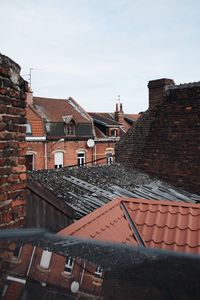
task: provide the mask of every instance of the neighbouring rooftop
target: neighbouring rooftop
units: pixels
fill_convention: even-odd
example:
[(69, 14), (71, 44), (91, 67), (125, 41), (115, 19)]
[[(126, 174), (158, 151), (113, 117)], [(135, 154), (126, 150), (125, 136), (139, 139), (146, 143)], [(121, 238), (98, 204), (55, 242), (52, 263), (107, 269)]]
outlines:
[(117, 197), (122, 196), (124, 197), (139, 198), (154, 200), (158, 200), (181, 201), (191, 203), (200, 203), (200, 195), (193, 194), (168, 184), (155, 178), (150, 177), (146, 174), (137, 170), (129, 170), (117, 164), (109, 166), (104, 165), (102, 166), (98, 165), (89, 167), (69, 168), (70, 167), (53, 170), (46, 170), (34, 171), (30, 173), (30, 181), (35, 180), (42, 184), (46, 189), (51, 191), (58, 198), (68, 204), (74, 209), (76, 220), (86, 215)]
[(200, 241), (199, 237), (200, 231), (200, 204), (196, 204), (180, 202), (162, 201), (138, 199), (133, 199), (125, 197), (121, 197), (114, 200), (74, 223), (59, 232), (60, 235), (70, 235), (75, 237), (86, 238), (105, 241), (116, 242), (130, 245), (151, 248), (155, 248), (180, 252), (198, 254), (200, 253)]

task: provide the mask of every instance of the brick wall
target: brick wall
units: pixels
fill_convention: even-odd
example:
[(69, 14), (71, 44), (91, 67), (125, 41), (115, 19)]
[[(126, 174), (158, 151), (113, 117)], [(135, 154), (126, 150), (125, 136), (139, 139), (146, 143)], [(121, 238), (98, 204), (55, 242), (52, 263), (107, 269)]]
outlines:
[(6, 56), (0, 54), (0, 227), (20, 226), (24, 223), (25, 209), (24, 210), (25, 198), (26, 170), (25, 163), (25, 129), (24, 124), (26, 123), (25, 112), (25, 103), (27, 87), (27, 83), (20, 77), (20, 68), (16, 63)]
[(152, 175), (193, 192), (200, 193), (199, 181), (200, 179), (200, 92), (200, 83), (194, 83), (175, 86), (171, 85), (163, 89), (163, 99), (144, 113), (142, 115), (134, 127), (132, 127), (116, 146), (116, 160), (122, 164), (129, 168), (138, 168)]

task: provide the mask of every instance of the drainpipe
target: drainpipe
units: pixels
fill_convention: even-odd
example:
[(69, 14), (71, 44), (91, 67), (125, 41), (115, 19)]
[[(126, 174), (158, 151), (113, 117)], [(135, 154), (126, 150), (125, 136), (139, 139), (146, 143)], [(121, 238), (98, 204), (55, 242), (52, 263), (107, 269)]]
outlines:
[(32, 264), (33, 258), (35, 253), (36, 247), (37, 246), (34, 246), (31, 257), (27, 272), (26, 277), (28, 277), (28, 275), (29, 275)]
[(82, 268), (82, 272), (80, 282), (80, 287), (82, 284), (84, 275), (86, 263), (84, 260), (84, 264)]
[(96, 144), (95, 142), (94, 149), (94, 163), (96, 166)]
[(47, 143), (46, 140), (44, 145), (45, 149), (45, 169), (48, 169), (47, 158)]

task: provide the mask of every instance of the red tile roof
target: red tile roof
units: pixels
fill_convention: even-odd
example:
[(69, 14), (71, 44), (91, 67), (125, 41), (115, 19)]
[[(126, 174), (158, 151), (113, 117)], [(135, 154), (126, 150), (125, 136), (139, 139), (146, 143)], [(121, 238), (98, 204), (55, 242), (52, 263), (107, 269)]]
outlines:
[(57, 99), (38, 97), (33, 97), (33, 100), (34, 106), (40, 115), (48, 121), (51, 122), (63, 122), (63, 118), (64, 116), (73, 115), (74, 118), (77, 123), (91, 123), (91, 119), (87, 113), (75, 100), (71, 98), (67, 99)]
[(32, 127), (32, 135), (35, 136), (44, 136), (45, 134), (43, 127), (43, 123), (41, 118), (34, 109), (30, 106), (29, 105), (26, 109), (26, 116), (28, 123), (30, 123)]
[(200, 254), (200, 204), (187, 204), (184, 202), (178, 202), (149, 200), (126, 198), (119, 198), (112, 201), (79, 220), (58, 233), (62, 235), (70, 235), (93, 239), (137, 245), (137, 239), (130, 227), (129, 221), (125, 218), (121, 205), (122, 202), (127, 209), (131, 219), (134, 223), (142, 239), (147, 247), (183, 252)]

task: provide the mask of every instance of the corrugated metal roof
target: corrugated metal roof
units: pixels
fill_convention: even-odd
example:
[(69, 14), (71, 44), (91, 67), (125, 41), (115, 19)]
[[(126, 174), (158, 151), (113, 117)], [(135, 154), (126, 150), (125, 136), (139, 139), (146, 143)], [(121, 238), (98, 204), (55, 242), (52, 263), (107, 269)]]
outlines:
[(162, 181), (150, 178), (149, 176), (139, 171), (130, 171), (118, 165), (107, 166), (99, 166), (75, 168), (66, 168), (54, 170), (49, 170), (35, 171), (31, 173), (34, 178), (42, 183), (47, 189), (52, 190), (61, 201), (64, 201), (74, 209), (75, 213), (75, 219), (79, 219), (118, 196), (122, 196), (134, 198), (140, 198), (154, 200), (160, 200), (181, 201), (195, 203), (200, 202), (200, 196), (185, 191), (172, 186)]

